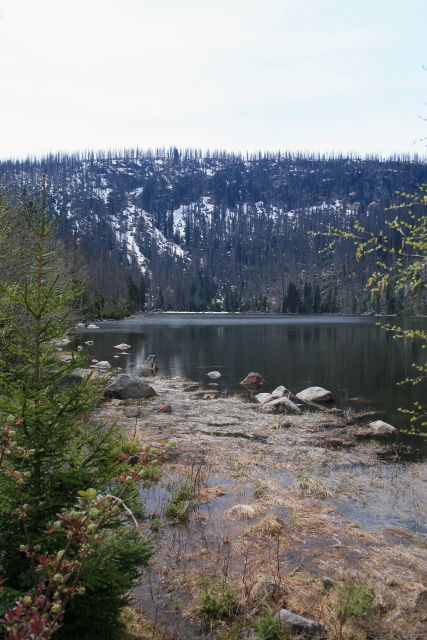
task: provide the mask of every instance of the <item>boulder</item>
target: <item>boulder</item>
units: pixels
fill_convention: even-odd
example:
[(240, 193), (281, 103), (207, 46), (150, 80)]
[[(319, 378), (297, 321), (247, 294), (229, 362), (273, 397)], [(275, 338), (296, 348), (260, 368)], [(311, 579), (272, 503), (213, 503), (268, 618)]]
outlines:
[(111, 397), (120, 399), (141, 398), (151, 397), (157, 395), (154, 389), (149, 385), (133, 377), (126, 374), (122, 374), (112, 383), (105, 389), (104, 394), (105, 397)]
[(63, 347), (67, 346), (71, 341), (69, 338), (65, 337), (65, 338), (59, 340), (55, 342), (55, 345), (60, 348)]
[(301, 409), (288, 398), (286, 397), (282, 397), (271, 401), (261, 406), (261, 411), (268, 413), (275, 413), (273, 414), (282, 413), (301, 413)]
[(97, 363), (93, 365), (95, 367), (93, 368), (102, 369), (107, 369), (112, 367), (108, 361), (98, 361)]
[(397, 433), (397, 429), (391, 425), (381, 420), (378, 420), (373, 422), (369, 423), (369, 433), (373, 435), (383, 436), (384, 435), (389, 435)]
[(265, 404), (277, 398), (278, 397), (274, 397), (272, 394), (268, 393), (260, 393), (255, 396), (255, 398), (261, 405)]
[(221, 376), (220, 372), (216, 371), (212, 371), (207, 374), (207, 375), (212, 378), (215, 379), (221, 377)]
[(125, 344), (127, 343), (122, 343), (118, 345), (113, 346), (115, 347), (114, 348), (123, 350), (128, 349), (129, 349), (131, 345)]
[(296, 399), (296, 398), (287, 388), (283, 386), (279, 386), (270, 394), (276, 398), (286, 397), (293, 401), (297, 400)]
[(100, 327), (92, 323), (88, 325), (87, 328), (90, 329), (97, 329)]
[(289, 629), (292, 634), (299, 634), (310, 637), (318, 635), (324, 635), (325, 631), (325, 628), (323, 624), (301, 616), (294, 614), (286, 609), (281, 609), (278, 615), (283, 625)]
[(250, 390), (257, 390), (261, 388), (266, 382), (259, 373), (252, 372), (247, 375), (245, 379), (239, 384), (241, 384)]
[(86, 328), (84, 323), (80, 322), (76, 325), (76, 329), (80, 329), (81, 330)]
[(303, 401), (308, 403), (313, 402), (325, 402), (332, 401), (333, 397), (331, 392), (321, 387), (313, 386), (315, 387), (310, 387), (296, 394), (296, 398)]
[(59, 382), (59, 386), (61, 387), (65, 386), (65, 387), (69, 386), (73, 384), (78, 385), (82, 383), (84, 378), (83, 375), (76, 370), (75, 370), (70, 373), (70, 374), (66, 376)]

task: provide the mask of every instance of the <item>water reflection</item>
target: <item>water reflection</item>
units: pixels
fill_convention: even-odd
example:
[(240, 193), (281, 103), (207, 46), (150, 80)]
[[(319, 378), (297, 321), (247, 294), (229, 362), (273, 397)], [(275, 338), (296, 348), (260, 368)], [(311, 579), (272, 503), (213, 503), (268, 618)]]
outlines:
[[(384, 410), (383, 418), (401, 429), (409, 425), (409, 418), (398, 413), (398, 407), (411, 408), (414, 401), (424, 402), (424, 384), (397, 386), (397, 382), (413, 374), (412, 363), (421, 364), (426, 357), (421, 342), (407, 339), (394, 340), (392, 335), (376, 325), (378, 318), (354, 317), (324, 317), (203, 314), (161, 314), (113, 322), (102, 322), (98, 330), (87, 330), (79, 335), (74, 346), (90, 339), (95, 343), (89, 347), (90, 357), (109, 361), (113, 364), (132, 371), (141, 366), (149, 354), (155, 354), (161, 373), (170, 376), (184, 376), (208, 384), (210, 381), (206, 374), (215, 368), (221, 371), (220, 388), (230, 393), (242, 393), (241, 380), (251, 371), (259, 372), (267, 382), (263, 390), (269, 391), (282, 384), (295, 393), (314, 384), (333, 391), (337, 406), (356, 408), (360, 410)], [(402, 318), (400, 324), (405, 328), (427, 328), (425, 318)], [(112, 347), (124, 341), (132, 346), (129, 352), (112, 359), (118, 352)]]

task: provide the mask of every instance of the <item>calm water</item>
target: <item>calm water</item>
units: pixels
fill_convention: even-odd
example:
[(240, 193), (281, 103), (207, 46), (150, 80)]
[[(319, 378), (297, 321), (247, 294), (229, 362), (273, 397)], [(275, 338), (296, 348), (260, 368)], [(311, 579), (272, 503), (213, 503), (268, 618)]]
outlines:
[[(350, 407), (360, 410), (384, 410), (383, 419), (399, 428), (409, 426), (409, 418), (399, 413), (397, 407), (410, 408), (415, 400), (427, 407), (425, 400), (427, 381), (415, 386), (408, 384), (398, 387), (397, 383), (416, 372), (410, 364), (425, 362), (426, 353), (420, 341), (407, 339), (394, 340), (392, 334), (375, 325), (379, 320), (383, 323), (397, 321), (404, 328), (427, 329), (427, 318), (381, 318), (367, 317), (197, 314), (161, 314), (113, 322), (98, 322), (99, 329), (85, 331), (77, 335), (73, 343), (74, 347), (90, 339), (95, 343), (89, 349), (90, 357), (104, 360), (130, 371), (142, 364), (148, 355), (155, 354), (160, 373), (169, 376), (184, 376), (207, 385), (213, 381), (205, 374), (217, 369), (223, 376), (215, 382), (230, 393), (246, 393), (240, 382), (251, 370), (260, 373), (267, 383), (262, 391), (271, 391), (281, 383), (295, 393), (309, 386), (317, 385), (329, 389), (335, 397), (335, 406)], [(123, 342), (132, 345), (128, 354), (113, 358), (119, 354), (113, 346)]]

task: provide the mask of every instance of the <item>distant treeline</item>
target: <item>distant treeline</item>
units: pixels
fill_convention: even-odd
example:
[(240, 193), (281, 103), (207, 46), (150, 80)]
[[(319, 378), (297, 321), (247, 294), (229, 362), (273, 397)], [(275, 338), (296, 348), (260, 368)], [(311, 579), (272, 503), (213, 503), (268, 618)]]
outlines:
[[(295, 313), (422, 313), (427, 305), (423, 287), (396, 295), (391, 287), (377, 295), (367, 294), (363, 287), (379, 256), (391, 268), (393, 256), (372, 254), (357, 263), (353, 241), (347, 240), (329, 250), (326, 233), (331, 226), (349, 231), (357, 221), (368, 230), (378, 234), (396, 214), (390, 207), (403, 203), (397, 192), (416, 193), (420, 185), (427, 182), (427, 166), (423, 157), (400, 155), (384, 158), (373, 155), (312, 154), (284, 152), (243, 154), (171, 148), (151, 150), (134, 149), (51, 155), (41, 159), (5, 160), (0, 167), (0, 182), (11, 192), (35, 198), (42, 171), (48, 175), (48, 206), (51, 216), (67, 213), (60, 226), (60, 237), (78, 254), (90, 280), (83, 302), (87, 314), (96, 317), (118, 317), (146, 309), (256, 311)], [(396, 232), (387, 233), (391, 246), (401, 241)]]

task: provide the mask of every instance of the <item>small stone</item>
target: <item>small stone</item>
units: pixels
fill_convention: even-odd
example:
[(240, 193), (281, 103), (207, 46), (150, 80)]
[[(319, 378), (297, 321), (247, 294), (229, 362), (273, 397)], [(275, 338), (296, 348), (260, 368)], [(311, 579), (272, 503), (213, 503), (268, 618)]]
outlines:
[(94, 341), (90, 340), (89, 341), (85, 341), (85, 344), (89, 346), (93, 345), (94, 343)]
[(80, 322), (76, 325), (76, 329), (84, 329), (86, 328), (84, 323)]
[(325, 589), (328, 589), (338, 586), (338, 582), (327, 576), (323, 576), (322, 579), (323, 585)]
[(212, 378), (215, 379), (221, 377), (221, 376), (220, 372), (216, 371), (212, 371), (207, 374), (207, 375)]
[(65, 338), (59, 340), (55, 343), (57, 347), (64, 347), (68, 345), (71, 342), (69, 338), (65, 337)]
[(296, 405), (289, 399), (285, 397), (283, 397), (269, 402), (261, 406), (261, 411), (267, 413), (301, 413), (301, 409)]
[(246, 387), (250, 390), (257, 390), (262, 387), (266, 382), (259, 373), (252, 372), (246, 376), (246, 377), (240, 384)]
[(94, 324), (90, 324), (86, 327), (89, 329), (97, 329), (100, 327)]
[(325, 632), (325, 628), (323, 624), (301, 616), (294, 614), (286, 609), (281, 609), (278, 614), (281, 621), (293, 634), (302, 634), (308, 636), (323, 635)]
[(107, 361), (100, 361), (95, 364), (95, 368), (100, 369), (106, 369), (111, 368), (111, 366), (109, 362)]
[(275, 399), (275, 398), (272, 394), (268, 393), (260, 393), (255, 396), (255, 398), (261, 405), (265, 404)]
[(123, 350), (128, 349), (132, 346), (125, 343), (120, 343), (122, 344), (116, 345), (115, 344), (114, 348)]
[(297, 400), (296, 399), (296, 398), (287, 388), (283, 386), (279, 386), (273, 391), (271, 395), (277, 398), (286, 397), (293, 401)]
[(170, 404), (166, 404), (164, 405), (157, 410), (160, 412), (168, 413), (172, 412), (172, 408)]
[(397, 429), (391, 425), (381, 420), (379, 420), (369, 423), (370, 430), (373, 435), (387, 435), (392, 434), (397, 432)]
[(328, 402), (334, 400), (331, 392), (321, 387), (314, 386), (306, 389), (296, 394), (296, 398), (305, 402)]

